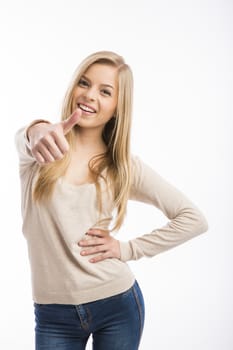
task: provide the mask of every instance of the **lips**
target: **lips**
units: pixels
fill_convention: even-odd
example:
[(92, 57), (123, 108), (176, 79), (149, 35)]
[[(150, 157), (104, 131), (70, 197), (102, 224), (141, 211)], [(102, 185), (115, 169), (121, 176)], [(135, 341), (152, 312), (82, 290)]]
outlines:
[(96, 113), (96, 110), (90, 106), (82, 103), (79, 103), (77, 104), (80, 109), (85, 112), (92, 113)]

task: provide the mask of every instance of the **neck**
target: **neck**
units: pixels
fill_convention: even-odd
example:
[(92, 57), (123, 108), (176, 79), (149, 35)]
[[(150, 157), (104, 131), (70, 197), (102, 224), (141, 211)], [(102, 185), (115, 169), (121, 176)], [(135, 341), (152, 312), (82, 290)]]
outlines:
[(102, 130), (97, 129), (79, 128), (78, 127), (76, 134), (76, 138), (75, 151), (83, 150), (82, 151), (82, 152), (93, 153), (101, 153), (106, 151), (106, 146), (102, 138)]

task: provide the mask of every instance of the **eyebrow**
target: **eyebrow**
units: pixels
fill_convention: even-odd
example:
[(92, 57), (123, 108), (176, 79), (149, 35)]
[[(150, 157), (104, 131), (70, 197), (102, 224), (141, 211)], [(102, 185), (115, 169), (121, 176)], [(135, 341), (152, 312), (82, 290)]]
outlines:
[[(112, 85), (103, 83), (103, 84), (100, 85), (108, 87), (114, 90), (114, 87)], [(81, 78), (83, 78), (90, 82), (90, 79), (84, 75), (82, 75)]]

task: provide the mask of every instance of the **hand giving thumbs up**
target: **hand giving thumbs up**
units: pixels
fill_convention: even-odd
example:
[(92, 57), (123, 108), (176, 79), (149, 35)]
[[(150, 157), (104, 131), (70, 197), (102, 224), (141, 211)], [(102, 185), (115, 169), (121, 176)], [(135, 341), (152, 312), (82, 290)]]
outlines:
[(50, 163), (63, 158), (65, 154), (69, 149), (69, 145), (65, 137), (65, 136), (78, 122), (78, 120), (81, 115), (81, 110), (77, 109), (71, 114), (71, 116), (64, 121), (54, 124), (50, 124), (49, 122), (43, 121), (37, 123), (29, 127), (27, 131), (27, 135), (31, 151), (32, 154), (37, 161), (41, 165)]

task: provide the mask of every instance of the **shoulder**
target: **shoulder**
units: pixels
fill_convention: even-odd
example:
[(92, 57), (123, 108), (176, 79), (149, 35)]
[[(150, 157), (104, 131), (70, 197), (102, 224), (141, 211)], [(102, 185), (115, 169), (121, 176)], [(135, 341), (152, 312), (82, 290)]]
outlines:
[(131, 155), (130, 162), (131, 169), (130, 167), (131, 173), (131, 184), (134, 185), (135, 185), (135, 183), (139, 178), (141, 176), (143, 164), (141, 158), (137, 155)]
[(171, 185), (151, 166), (146, 163), (139, 157), (135, 155), (131, 157), (131, 188), (130, 197), (135, 199), (135, 198), (143, 201), (153, 203), (151, 202), (157, 201), (157, 197), (168, 196), (169, 198), (169, 194), (173, 190)]
[(131, 163), (131, 169), (132, 173), (135, 173), (136, 171), (136, 174), (140, 173), (143, 169), (144, 168), (147, 166), (145, 162), (142, 160), (140, 156), (133, 154), (132, 154), (130, 159)]
[(136, 184), (138, 181), (147, 178), (149, 175), (149, 177), (155, 174), (155, 170), (149, 165), (142, 160), (138, 155), (131, 155), (131, 172), (132, 184)]
[(150, 189), (153, 184), (154, 187), (156, 180), (157, 174), (153, 168), (149, 165), (144, 162), (138, 155), (131, 155), (131, 193), (137, 191), (144, 191), (150, 191)]

